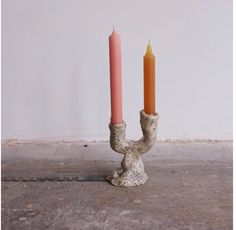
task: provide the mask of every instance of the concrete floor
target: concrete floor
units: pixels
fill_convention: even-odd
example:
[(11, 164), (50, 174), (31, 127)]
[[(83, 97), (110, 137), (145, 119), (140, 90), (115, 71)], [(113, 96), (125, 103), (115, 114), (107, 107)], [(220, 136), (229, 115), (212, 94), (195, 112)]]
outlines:
[(12, 141), (2, 144), (2, 229), (7, 230), (18, 229), (53, 229), (57, 230), (68, 229), (119, 229), (123, 230), (130, 229), (189, 230), (232, 230), (232, 142), (159, 142), (148, 154), (144, 155), (145, 168), (150, 180), (144, 185), (139, 187), (127, 188), (114, 187), (104, 180), (104, 176), (110, 174), (112, 170), (119, 166), (122, 156), (112, 151), (107, 142), (100, 143), (70, 142), (44, 142), (20, 143)]

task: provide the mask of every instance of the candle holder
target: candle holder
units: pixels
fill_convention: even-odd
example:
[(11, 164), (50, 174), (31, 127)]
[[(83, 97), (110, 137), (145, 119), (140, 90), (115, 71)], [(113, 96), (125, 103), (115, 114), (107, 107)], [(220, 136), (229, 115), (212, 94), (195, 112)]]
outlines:
[(109, 124), (110, 132), (110, 145), (113, 150), (119, 153), (124, 154), (124, 157), (121, 163), (121, 168), (120, 168), (113, 172), (114, 173), (106, 178), (112, 184), (116, 186), (121, 186), (126, 187), (137, 186), (145, 183), (148, 179), (148, 177), (144, 170), (144, 166), (142, 158), (142, 155), (151, 149), (155, 143), (157, 134), (157, 130), (158, 114), (152, 115), (148, 115), (142, 110), (140, 113), (140, 122), (143, 134), (143, 136), (139, 141), (126, 140), (126, 123), (120, 124)]

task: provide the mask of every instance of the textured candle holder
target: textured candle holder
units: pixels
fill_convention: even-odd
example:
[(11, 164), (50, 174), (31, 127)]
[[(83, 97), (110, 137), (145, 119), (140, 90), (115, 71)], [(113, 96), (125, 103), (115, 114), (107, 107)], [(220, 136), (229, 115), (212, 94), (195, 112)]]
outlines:
[(148, 180), (148, 176), (146, 174), (144, 170), (144, 166), (142, 158), (142, 155), (151, 149), (155, 143), (157, 134), (157, 130), (158, 114), (152, 115), (148, 115), (142, 110), (140, 113), (140, 122), (143, 134), (143, 136), (140, 140), (136, 141), (132, 141), (126, 140), (126, 123), (120, 124), (109, 124), (110, 132), (110, 145), (113, 150), (119, 153), (124, 154), (124, 157), (121, 163), (121, 168), (114, 171), (112, 175), (107, 177), (107, 180), (111, 182), (112, 185), (126, 187), (137, 186), (143, 184)]

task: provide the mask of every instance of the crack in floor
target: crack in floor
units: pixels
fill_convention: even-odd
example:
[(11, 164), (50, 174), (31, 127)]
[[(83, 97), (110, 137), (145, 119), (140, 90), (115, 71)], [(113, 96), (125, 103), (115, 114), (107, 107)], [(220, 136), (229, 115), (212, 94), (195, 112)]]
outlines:
[(74, 176), (76, 177), (34, 177), (30, 178), (18, 177), (11, 178), (13, 177), (2, 177), (1, 180), (3, 182), (44, 182), (48, 181), (55, 182), (69, 182), (73, 181), (82, 182), (93, 182), (102, 181), (106, 181), (106, 178), (104, 177), (90, 177), (92, 178), (86, 177), (80, 177)]

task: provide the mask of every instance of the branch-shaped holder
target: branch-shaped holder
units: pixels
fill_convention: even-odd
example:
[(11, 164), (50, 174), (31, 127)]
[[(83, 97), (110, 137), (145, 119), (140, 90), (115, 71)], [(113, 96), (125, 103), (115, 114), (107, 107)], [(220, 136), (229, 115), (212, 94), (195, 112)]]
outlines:
[(121, 168), (120, 168), (113, 172), (114, 173), (106, 178), (112, 184), (116, 186), (122, 186), (126, 187), (137, 186), (143, 184), (148, 180), (148, 176), (146, 174), (144, 170), (144, 166), (143, 161), (141, 155), (145, 153), (151, 149), (155, 143), (157, 134), (157, 130), (158, 114), (152, 115), (148, 115), (142, 110), (140, 113), (140, 122), (143, 134), (143, 136), (140, 140), (136, 141), (132, 141), (126, 140), (126, 123), (120, 124), (109, 124), (110, 132), (110, 145), (113, 150), (119, 153), (124, 154), (124, 157), (121, 163)]

